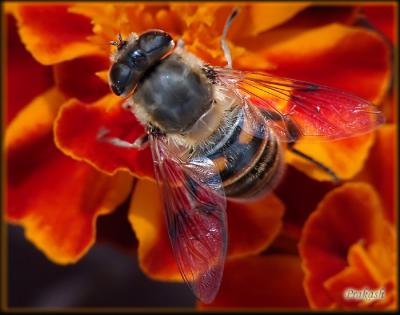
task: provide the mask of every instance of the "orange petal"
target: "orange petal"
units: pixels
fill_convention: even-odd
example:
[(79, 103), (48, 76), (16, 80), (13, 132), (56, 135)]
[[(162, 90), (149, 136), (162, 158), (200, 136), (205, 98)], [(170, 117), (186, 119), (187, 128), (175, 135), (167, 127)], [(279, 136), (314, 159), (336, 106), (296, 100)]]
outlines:
[(89, 37), (92, 42), (101, 45), (111, 40), (115, 39), (119, 32), (125, 37), (132, 32), (141, 33), (149, 29), (161, 29), (174, 35), (180, 32), (180, 20), (178, 15), (170, 11), (167, 4), (141, 3), (75, 3), (70, 9), (71, 12), (87, 17), (92, 21), (93, 27), (93, 32), (97, 35)]
[[(162, 280), (182, 280), (170, 247), (169, 237), (165, 226), (162, 201), (155, 183), (145, 180), (139, 180), (136, 185), (132, 200), (129, 219), (139, 241), (139, 260), (142, 270), (151, 277)], [(228, 220), (228, 258), (235, 258), (258, 253), (265, 249), (272, 241), (279, 231), (284, 208), (280, 200), (272, 195), (255, 203), (243, 204), (228, 202), (227, 214)], [(152, 196), (151, 201), (148, 196)]]
[(74, 99), (68, 102), (63, 106), (55, 123), (55, 137), (57, 146), (66, 154), (78, 160), (82, 160), (87, 162), (96, 168), (108, 174), (114, 174), (118, 170), (127, 170), (135, 175), (143, 177), (153, 177), (153, 168), (151, 154), (149, 149), (142, 150), (130, 149), (118, 147), (112, 144), (98, 139), (99, 135), (105, 130), (110, 132), (105, 137), (116, 137), (131, 142), (135, 141), (138, 137), (144, 134), (144, 129), (137, 121), (133, 114), (123, 109), (121, 105), (123, 100), (113, 95), (109, 94), (95, 103), (83, 103)]
[(102, 55), (98, 56), (92, 56), (84, 57), (60, 63), (54, 66), (54, 71), (55, 81), (60, 90), (68, 97), (74, 97), (84, 102), (93, 102), (109, 93), (110, 91), (107, 81), (106, 83), (96, 75), (96, 72), (104, 69), (108, 69), (109, 65), (109, 59)]
[(7, 130), (5, 142), (7, 154), (7, 206), (6, 215), (9, 222), (24, 225), (26, 236), (53, 261), (63, 264), (75, 262), (89, 249), (95, 238), (94, 224), (97, 216), (111, 211), (127, 197), (132, 180), (129, 175), (120, 173), (112, 178), (100, 173), (84, 163), (77, 162), (65, 156), (54, 146), (52, 128), (52, 123), (63, 98), (58, 91), (53, 89), (37, 98), (21, 112), (13, 121)]
[(271, 2), (269, 3), (255, 3), (242, 7), (240, 12), (232, 26), (232, 30), (230, 30), (230, 34), (236, 38), (252, 37), (278, 26), (286, 22), (310, 5), (308, 2), (300, 3), (285, 3)]
[(373, 147), (371, 149), (370, 154), (363, 170), (356, 178), (357, 180), (370, 182), (376, 189), (380, 195), (384, 206), (386, 218), (393, 223), (396, 221), (395, 216), (395, 174), (397, 174), (396, 153), (397, 126), (392, 124), (393, 125), (384, 125), (376, 132), (376, 140)]
[(380, 287), (393, 290), (395, 275), (394, 248), (394, 230), (384, 218), (383, 211), (378, 196), (371, 186), (364, 183), (348, 183), (330, 192), (321, 202), (318, 207), (305, 224), (299, 248), (306, 276), (304, 283), (308, 299), (313, 308), (329, 308), (349, 306), (343, 298), (344, 290), (349, 285), (357, 289), (368, 287), (375, 288)]
[(142, 270), (149, 276), (158, 280), (166, 280), (183, 281), (174, 258), (166, 228), (164, 218), (162, 201), (156, 184), (147, 180), (137, 180), (131, 202), (130, 211), (128, 217), (139, 243), (138, 250), (139, 264)]
[(228, 241), (228, 258), (236, 258), (259, 253), (267, 248), (278, 234), (281, 228), (285, 205), (274, 195), (270, 194), (255, 202), (238, 203), (232, 202), (228, 202), (228, 206), (227, 210), (229, 234)]
[[(6, 47), (7, 51), (6, 56), (6, 73), (5, 88), (7, 92), (7, 102), (6, 119), (7, 123), (11, 121), (17, 113), (35, 97), (54, 85), (53, 84), (52, 67), (44, 66), (38, 63), (24, 47), (17, 32), (16, 21), (13, 16), (7, 14), (7, 42)], [(27, 84), (22, 84), (21, 81), (27, 78), (34, 78)]]
[[(314, 159), (328, 167), (336, 173), (340, 179), (350, 179), (361, 170), (373, 144), (374, 138), (374, 133), (371, 133), (338, 141), (312, 142), (302, 138), (295, 146), (296, 149), (314, 158)], [(312, 163), (297, 155), (288, 150), (286, 153), (286, 161), (296, 168), (314, 179), (321, 180), (328, 180), (332, 181), (332, 177), (327, 173), (323, 171)]]
[(269, 256), (257, 256), (234, 260), (227, 262), (220, 291), (215, 300), (211, 304), (207, 305), (199, 303), (201, 309), (241, 308), (274, 309), (308, 309), (308, 305), (302, 285), (303, 275), (300, 264), (300, 260), (297, 256), (287, 255), (273, 255)]
[(18, 144), (18, 146), (28, 145), (31, 138), (39, 138), (47, 134), (52, 128), (53, 123), (59, 109), (65, 101), (65, 97), (58, 89), (53, 87), (44, 93), (38, 96), (22, 110), (18, 114), (6, 130), (5, 145), (6, 148), (13, 144), (13, 145)]
[(96, 72), (96, 76), (102, 80), (104, 82), (108, 84), (109, 80), (109, 70), (104, 70)]
[(20, 4), (16, 13), (20, 34), (23, 42), (36, 60), (45, 65), (51, 65), (78, 57), (96, 53), (101, 51), (105, 47), (96, 46), (87, 41), (87, 37), (93, 34), (91, 24), (89, 19), (83, 16), (69, 12), (69, 5), (65, 4)]
[(8, 3), (4, 3), (3, 7), (4, 9), (4, 13), (8, 15), (11, 14), (15, 14), (15, 13), (18, 9), (18, 4), (14, 2), (15, 3), (11, 2), (6, 2)]

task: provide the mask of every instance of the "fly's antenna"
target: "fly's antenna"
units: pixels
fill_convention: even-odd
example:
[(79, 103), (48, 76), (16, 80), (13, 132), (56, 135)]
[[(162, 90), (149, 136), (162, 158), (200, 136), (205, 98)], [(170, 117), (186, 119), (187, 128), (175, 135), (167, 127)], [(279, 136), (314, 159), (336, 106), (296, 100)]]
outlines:
[(118, 33), (118, 41), (110, 41), (109, 44), (117, 47), (118, 50), (122, 49), (127, 43), (127, 41), (125, 40), (123, 40), (121, 33)]
[(226, 42), (226, 39), (228, 31), (231, 25), (233, 20), (237, 15), (239, 13), (240, 9), (239, 7), (234, 7), (230, 15), (225, 23), (223, 31), (221, 37), (221, 46), (224, 53), (225, 58), (227, 62), (227, 68), (232, 68), (232, 60), (231, 53), (229, 47)]

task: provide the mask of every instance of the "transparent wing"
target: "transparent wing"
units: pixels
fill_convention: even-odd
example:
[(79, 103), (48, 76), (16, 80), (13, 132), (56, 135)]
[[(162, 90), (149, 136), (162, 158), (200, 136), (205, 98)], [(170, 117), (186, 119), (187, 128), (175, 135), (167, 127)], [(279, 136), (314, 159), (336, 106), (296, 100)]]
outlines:
[(181, 159), (181, 152), (176, 148), (171, 148), (164, 137), (150, 135), (150, 142), (154, 163), (156, 178), (162, 193), (168, 231), (172, 247), (178, 266), (183, 277), (198, 298), (205, 303), (212, 302), (219, 289), (223, 272), (227, 243), (226, 201), (219, 173), (215, 170), (214, 165), (208, 158)]
[(236, 91), (236, 96), (240, 98), (248, 121), (250, 126), (248, 130), (258, 136), (266, 133), (256, 131), (262, 119), (266, 119), (267, 127), (272, 127), (278, 136), (284, 141), (294, 141), (300, 136), (317, 137), (331, 139), (345, 138), (371, 131), (384, 122), (384, 117), (381, 111), (370, 102), (340, 90), (296, 80), (272, 76), (265, 73), (256, 73), (219, 67), (212, 68), (216, 73), (217, 81), (231, 91)]

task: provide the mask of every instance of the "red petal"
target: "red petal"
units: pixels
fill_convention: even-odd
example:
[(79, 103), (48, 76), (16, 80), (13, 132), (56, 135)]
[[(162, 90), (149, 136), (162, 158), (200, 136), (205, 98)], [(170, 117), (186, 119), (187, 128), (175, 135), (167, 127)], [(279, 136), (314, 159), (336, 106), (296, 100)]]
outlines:
[(53, 64), (85, 55), (101, 52), (102, 48), (95, 45), (87, 41), (87, 37), (93, 34), (92, 30), (92, 26), (88, 18), (68, 11), (70, 5), (66, 4), (34, 4), (23, 4), (18, 6), (16, 15), (18, 22), (20, 35), (27, 48), (38, 61), (48, 65)]
[(54, 72), (56, 84), (65, 95), (69, 97), (74, 97), (84, 102), (93, 102), (107, 94), (110, 90), (107, 83), (97, 76), (96, 72), (109, 68), (109, 59), (104, 56), (88, 56), (60, 63), (54, 66)]
[(302, 285), (303, 277), (299, 257), (288, 255), (273, 255), (269, 256), (257, 256), (234, 260), (227, 262), (220, 291), (215, 300), (210, 305), (198, 304), (201, 309), (241, 308), (262, 309), (289, 309), (293, 308), (300, 309), (308, 309), (308, 305)]
[[(7, 42), (6, 65), (6, 73), (5, 88), (7, 92), (7, 101), (6, 122), (9, 123), (23, 106), (27, 105), (34, 97), (42, 93), (53, 85), (53, 79), (51, 67), (41, 65), (33, 58), (23, 45), (17, 32), (15, 17), (7, 14)], [(25, 81), (29, 79), (29, 84)]]
[[(351, 284), (353, 288), (360, 289), (364, 287), (376, 288), (380, 287), (388, 289), (393, 286), (395, 273), (394, 250), (394, 231), (383, 216), (383, 211), (378, 196), (371, 186), (364, 183), (348, 183), (332, 191), (322, 200), (317, 209), (309, 218), (304, 227), (301, 241), (299, 245), (300, 253), (303, 260), (303, 266), (306, 272), (305, 287), (308, 299), (314, 308), (329, 308), (345, 306), (350, 306), (343, 300), (344, 288)], [(361, 248), (365, 255), (358, 250), (354, 251), (356, 243), (362, 244)], [(363, 261), (357, 262), (360, 256)], [(368, 264), (368, 269), (364, 268)]]
[(371, 4), (363, 5), (362, 8), (363, 12), (366, 16), (369, 22), (385, 35), (391, 42), (393, 44), (395, 43), (396, 39), (395, 35), (396, 31), (395, 26), (395, 10), (399, 8), (393, 3), (383, 4)]
[(22, 111), (9, 127), (6, 136), (7, 164), (7, 219), (11, 222), (24, 225), (26, 236), (51, 259), (59, 263), (69, 263), (74, 262), (84, 254), (95, 240), (95, 221), (98, 215), (110, 212), (125, 199), (129, 192), (132, 180), (128, 173), (120, 173), (112, 177), (100, 173), (85, 163), (75, 161), (61, 153), (54, 145), (52, 129), (52, 122), (63, 99), (56, 90), (51, 90), (35, 100)]
[(357, 180), (360, 180), (370, 182), (376, 188), (380, 195), (384, 206), (386, 218), (392, 223), (396, 222), (395, 203), (395, 174), (397, 174), (396, 159), (396, 142), (397, 126), (392, 124), (393, 125), (385, 125), (378, 129), (376, 139), (374, 145), (371, 149), (370, 154), (363, 170), (357, 177)]
[(109, 174), (113, 174), (118, 170), (128, 170), (138, 176), (153, 177), (153, 165), (150, 151), (146, 149), (142, 151), (118, 147), (106, 142), (97, 140), (100, 131), (105, 128), (110, 131), (108, 135), (111, 137), (118, 137), (126, 141), (133, 142), (136, 138), (144, 133), (144, 129), (137, 121), (134, 115), (121, 107), (122, 100), (112, 95), (109, 95), (92, 104), (83, 103), (76, 100), (72, 100), (64, 105), (60, 111), (55, 127), (56, 144), (64, 153), (77, 159), (86, 161), (98, 169)]

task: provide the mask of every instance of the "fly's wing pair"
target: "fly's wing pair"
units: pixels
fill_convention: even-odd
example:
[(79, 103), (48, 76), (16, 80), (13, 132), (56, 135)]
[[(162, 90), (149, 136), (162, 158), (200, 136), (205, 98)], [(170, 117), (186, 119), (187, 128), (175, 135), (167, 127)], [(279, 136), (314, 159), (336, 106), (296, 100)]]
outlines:
[(251, 72), (236, 70), (220, 67), (214, 67), (217, 82), (224, 87), (235, 92), (236, 96), (240, 98), (246, 118), (249, 133), (261, 137), (266, 134), (263, 129), (272, 128), (281, 141), (292, 142), (303, 136), (316, 140), (332, 140), (346, 138), (365, 133), (374, 129), (384, 122), (384, 116), (374, 105), (363, 99), (340, 90), (307, 82), (273, 76), (263, 73)]
[[(150, 134), (150, 144), (153, 156), (156, 178), (162, 192), (169, 235), (176, 260), (183, 277), (200, 300), (206, 303), (211, 302), (217, 293), (221, 282), (227, 245), (226, 204), (221, 178), (212, 161), (206, 157), (191, 159), (182, 159), (169, 146), (165, 136)], [(233, 93), (239, 101), (245, 115), (244, 129), (253, 135), (263, 137), (269, 134), (267, 128), (272, 129), (282, 141), (295, 141), (300, 136), (334, 139), (345, 138), (370, 131), (385, 121), (382, 113), (373, 105), (367, 101), (342, 91), (305, 82), (271, 76), (263, 73), (254, 73), (215, 67), (216, 81), (228, 97)]]
[(223, 272), (227, 243), (226, 201), (220, 176), (212, 161), (206, 157), (187, 159), (181, 159), (178, 154), (171, 149), (166, 138), (161, 135), (150, 135), (150, 143), (153, 159), (156, 178), (162, 194), (167, 227), (174, 255), (183, 278), (200, 301), (207, 303), (212, 302), (219, 289)]

